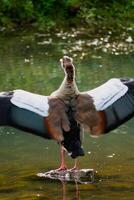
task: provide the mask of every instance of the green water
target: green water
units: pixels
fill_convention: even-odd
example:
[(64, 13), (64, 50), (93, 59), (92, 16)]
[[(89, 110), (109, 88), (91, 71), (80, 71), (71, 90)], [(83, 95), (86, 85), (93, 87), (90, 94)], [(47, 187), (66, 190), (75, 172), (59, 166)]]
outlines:
[[(125, 199), (130, 200), (134, 200), (134, 121), (133, 119), (128, 122), (109, 134), (98, 139), (94, 139), (85, 133), (84, 145), (85, 153), (85, 157), (80, 158), (79, 164), (80, 168), (92, 168), (97, 171), (96, 182), (92, 184), (84, 185), (77, 185), (74, 183), (63, 183), (41, 179), (35, 175), (40, 172), (44, 172), (51, 169), (57, 168), (59, 164), (59, 147), (54, 141), (50, 141), (30, 135), (12, 128), (4, 127), (0, 127), (0, 200), (16, 200), (21, 199), (36, 200), (76, 200), (108, 200)], [(95, 50), (89, 47), (85, 47), (87, 53), (83, 56), (82, 51), (76, 49), (76, 52), (70, 50), (79, 38), (71, 38), (69, 42), (63, 38), (59, 38), (55, 36), (50, 41), (51, 35), (26, 34), (13, 36), (0, 36), (0, 91), (11, 90), (19, 88), (41, 94), (48, 95), (53, 91), (59, 87), (63, 77), (63, 73), (59, 66), (59, 58), (67, 51), (69, 56), (74, 56), (74, 62), (77, 69), (77, 82), (78, 86), (81, 91), (92, 89), (112, 77), (134, 77), (134, 58), (133, 54), (126, 54), (116, 55)], [(73, 166), (73, 161), (67, 157), (67, 162), (69, 167)]]

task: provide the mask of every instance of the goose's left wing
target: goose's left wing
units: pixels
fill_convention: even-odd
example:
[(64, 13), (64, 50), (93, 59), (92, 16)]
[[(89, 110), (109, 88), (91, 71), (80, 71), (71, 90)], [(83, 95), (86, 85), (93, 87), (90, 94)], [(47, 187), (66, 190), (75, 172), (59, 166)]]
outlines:
[(98, 124), (96, 128), (96, 134), (101, 133), (106, 133), (114, 129), (120, 125), (124, 123), (134, 116), (134, 79), (132, 78), (119, 78), (121, 79), (113, 78), (115, 79), (111, 79), (102, 85), (92, 90), (85, 92), (87, 94), (93, 98), (94, 104), (97, 111), (99, 120), (98, 119)]

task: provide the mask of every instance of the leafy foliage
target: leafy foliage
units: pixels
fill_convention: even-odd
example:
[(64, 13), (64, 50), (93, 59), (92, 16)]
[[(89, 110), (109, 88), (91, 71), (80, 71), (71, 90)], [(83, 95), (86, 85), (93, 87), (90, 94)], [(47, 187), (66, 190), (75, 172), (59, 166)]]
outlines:
[(39, 27), (45, 27), (49, 28), (63, 26), (80, 26), (81, 24), (89, 26), (95, 25), (100, 26), (104, 25), (105, 26), (122, 27), (127, 26), (134, 27), (134, 0), (119, 0), (121, 1), (113, 0), (0, 0), (0, 25), (10, 27), (23, 25), (28, 24), (35, 25)]

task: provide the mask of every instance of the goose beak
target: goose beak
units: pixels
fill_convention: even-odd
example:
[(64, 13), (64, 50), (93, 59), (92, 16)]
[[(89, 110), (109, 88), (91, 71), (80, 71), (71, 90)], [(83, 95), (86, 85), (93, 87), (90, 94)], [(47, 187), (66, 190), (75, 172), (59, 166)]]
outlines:
[(63, 61), (62, 57), (59, 61), (60, 61), (60, 66), (64, 69)]

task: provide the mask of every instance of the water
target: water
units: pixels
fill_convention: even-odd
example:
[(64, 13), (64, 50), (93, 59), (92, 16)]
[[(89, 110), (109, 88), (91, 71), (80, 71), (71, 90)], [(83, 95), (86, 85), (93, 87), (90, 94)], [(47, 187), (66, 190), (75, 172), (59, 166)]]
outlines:
[[(128, 122), (109, 134), (98, 139), (94, 139), (85, 133), (84, 147), (85, 151), (85, 157), (80, 158), (79, 164), (80, 168), (92, 168), (97, 171), (95, 183), (86, 185), (82, 184), (68, 183), (62, 183), (54, 181), (43, 180), (36, 176), (37, 173), (44, 172), (51, 169), (57, 168), (59, 164), (59, 147), (56, 142), (43, 139), (17, 130), (13, 128), (5, 127), (0, 127), (0, 200), (12, 200), (23, 199), (34, 200), (51, 199), (60, 200), (58, 199), (67, 200), (79, 199), (88, 200), (123, 199), (132, 200), (134, 195), (134, 143), (134, 125), (133, 119)], [(104, 52), (87, 47), (83, 47), (82, 52), (78, 48), (70, 51), (74, 44), (79, 38), (72, 38), (68, 41), (63, 38), (53, 37), (51, 42), (51, 35), (27, 34), (12, 36), (0, 36), (0, 91), (17, 89), (18, 88), (41, 94), (48, 95), (53, 91), (59, 87), (63, 77), (63, 73), (59, 66), (59, 59), (66, 51), (70, 56), (74, 56), (74, 59), (77, 70), (77, 83), (80, 90), (82, 91), (91, 89), (101, 84), (112, 77), (134, 77), (134, 63), (132, 54), (127, 54), (116, 55)], [(67, 162), (69, 167), (73, 166), (73, 161), (67, 157)], [(82, 54), (83, 50), (87, 53)]]

